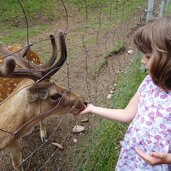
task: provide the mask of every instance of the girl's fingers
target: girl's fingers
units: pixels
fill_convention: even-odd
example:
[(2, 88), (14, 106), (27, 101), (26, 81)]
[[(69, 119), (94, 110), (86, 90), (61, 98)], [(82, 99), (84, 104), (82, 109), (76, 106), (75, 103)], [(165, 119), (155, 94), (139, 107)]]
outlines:
[(152, 152), (150, 154), (152, 157), (161, 158), (159, 159), (163, 158), (163, 153), (156, 152)]
[(171, 157), (168, 156), (171, 156), (171, 154), (162, 152), (151, 152), (150, 155), (155, 158), (161, 161), (161, 163), (169, 163), (170, 165), (171, 161)]
[(152, 152), (149, 154), (147, 154), (143, 152), (137, 147), (135, 147), (135, 150), (140, 157), (149, 164), (152, 165), (161, 164), (165, 163), (165, 159), (164, 154), (166, 153)]
[(143, 159), (148, 162), (150, 159), (150, 155), (144, 153), (137, 147), (135, 147), (135, 150), (139, 156)]

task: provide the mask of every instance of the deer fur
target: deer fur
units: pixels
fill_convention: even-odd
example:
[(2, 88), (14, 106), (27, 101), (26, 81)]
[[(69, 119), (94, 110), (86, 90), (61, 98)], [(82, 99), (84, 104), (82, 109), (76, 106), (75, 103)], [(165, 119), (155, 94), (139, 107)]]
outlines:
[[(22, 137), (31, 133), (35, 125), (40, 124), (40, 132), (42, 141), (46, 136), (46, 129), (42, 123), (43, 119), (51, 115), (59, 115), (64, 114), (69, 112), (74, 114), (78, 114), (81, 111), (85, 109), (85, 105), (86, 103), (82, 97), (63, 87), (58, 85), (56, 82), (51, 79), (51, 76), (62, 66), (66, 59), (66, 51), (65, 47), (64, 34), (60, 33), (63, 44), (61, 42), (61, 51), (62, 55), (56, 64), (54, 64), (55, 59), (54, 59), (48, 63), (45, 71), (44, 66), (42, 70), (36, 70), (36, 66), (32, 66), (34, 69), (16, 69), (14, 65), (17, 64), (14, 57), (6, 60), (5, 64), (0, 66), (0, 76), (3, 77), (10, 77), (10, 76), (26, 78), (21, 81), (16, 88), (5, 100), (1, 102), (0, 111), (0, 150), (8, 149), (10, 153), (13, 167), (18, 171), (24, 170), (22, 164), (22, 160), (21, 147)], [(4, 46), (0, 51), (4, 53), (9, 53)], [(57, 70), (54, 72), (49, 75), (46, 74), (52, 70)], [(30, 70), (36, 74), (30, 75)], [(21, 75), (24, 71), (25, 75)], [(55, 66), (55, 68), (52, 67)]]
[[(22, 159), (20, 143), (21, 143), (21, 138), (31, 132), (33, 127), (39, 123), (45, 118), (52, 114), (59, 115), (70, 112), (74, 114), (78, 113), (85, 108), (85, 106), (83, 98), (77, 95), (70, 91), (65, 88), (58, 85), (53, 81), (42, 81), (37, 87), (33, 81), (29, 79), (25, 79), (20, 83), (12, 94), (10, 98), (1, 104), (0, 113), (0, 123), (1, 127), (0, 136), (0, 151), (6, 148), (10, 151), (12, 160), (13, 167), (17, 170), (21, 170), (24, 169), (20, 165)], [(42, 134), (46, 136), (46, 130), (43, 125)], [(9, 131), (4, 133), (2, 130)]]

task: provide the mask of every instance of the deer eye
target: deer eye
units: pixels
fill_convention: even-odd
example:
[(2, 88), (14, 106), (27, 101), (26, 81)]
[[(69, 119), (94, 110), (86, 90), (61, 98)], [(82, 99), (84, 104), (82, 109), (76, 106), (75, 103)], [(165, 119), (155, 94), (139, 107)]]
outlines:
[(57, 93), (53, 95), (52, 94), (51, 99), (56, 101), (61, 99), (62, 97), (62, 95), (58, 93)]

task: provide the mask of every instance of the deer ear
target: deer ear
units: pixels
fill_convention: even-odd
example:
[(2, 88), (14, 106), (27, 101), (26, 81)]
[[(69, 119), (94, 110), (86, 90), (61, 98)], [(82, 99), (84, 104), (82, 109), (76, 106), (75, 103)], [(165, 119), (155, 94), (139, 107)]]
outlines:
[(30, 102), (34, 102), (39, 99), (47, 99), (48, 95), (49, 95), (50, 83), (48, 82), (42, 81), (44, 82), (41, 82), (37, 84), (34, 85), (28, 89), (27, 97), (29, 101)]

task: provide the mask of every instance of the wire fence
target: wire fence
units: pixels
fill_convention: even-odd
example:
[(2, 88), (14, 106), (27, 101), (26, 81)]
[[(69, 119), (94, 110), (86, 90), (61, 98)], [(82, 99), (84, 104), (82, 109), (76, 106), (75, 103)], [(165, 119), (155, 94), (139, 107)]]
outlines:
[[(97, 105), (106, 106), (113, 93), (117, 88), (115, 84), (116, 79), (120, 73), (128, 72), (127, 76), (123, 79), (123, 86), (129, 79), (129, 68), (134, 66), (136, 59), (137, 52), (132, 42), (133, 32), (152, 17), (161, 16), (169, 9), (169, 1), (158, 0), (154, 1), (129, 0), (131, 1), (117, 0), (116, 1), (110, 0), (91, 1), (85, 0), (65, 1), (61, 0), (45, 1), (46, 2), (35, 1), (33, 11), (30, 10), (31, 1), (25, 1), (20, 0), (11, 2), (17, 8), (17, 12), (7, 8), (4, 2), (1, 2), (1, 7), (0, 11), (4, 14), (1, 21), (2, 34), (0, 38), (7, 44), (18, 43), (23, 44), (23, 48), (31, 45), (30, 49), (37, 53), (41, 61), (45, 62), (51, 54), (51, 46), (49, 36), (50, 32), (54, 34), (55, 39), (59, 39), (58, 31), (64, 29), (67, 46), (67, 61), (53, 78), (57, 83), (67, 87), (68, 91), (74, 91), (84, 97), (87, 101)], [(27, 170), (55, 171), (90, 170), (96, 170), (100, 164), (100, 161), (92, 162), (91, 154), (99, 144), (99, 138), (102, 128), (106, 126), (102, 119), (93, 115), (75, 117), (69, 113), (60, 116), (48, 117), (44, 122), (48, 132), (48, 140), (42, 143), (38, 135), (39, 128), (36, 127), (35, 131), (30, 135), (23, 138), (22, 148), (23, 160), (21, 164)], [(0, 157), (0, 169), (6, 171), (13, 170), (8, 154), (2, 150)], [(72, 129), (76, 125), (80, 125), (85, 127), (84, 132), (74, 134)], [(34, 15), (34, 9), (41, 7), (42, 4), (46, 4), (47, 10), (42, 9)], [(15, 14), (15, 18), (11, 19), (5, 16), (5, 12), (10, 11)], [(52, 145), (52, 141), (61, 144), (64, 148), (63, 150)], [(14, 82), (6, 84), (2, 78), (0, 83), (6, 87), (10, 87)], [(106, 147), (103, 147), (101, 153), (105, 159)], [(20, 128), (9, 132), (13, 137)], [(11, 97), (10, 95), (6, 100), (2, 101), (1, 105), (5, 104)], [(98, 130), (92, 135), (92, 131), (98, 124)], [(1, 132), (7, 132), (7, 135), (10, 136), (8, 130), (2, 129), (0, 125)], [(124, 88), (121, 86), (118, 92), (122, 92)], [(47, 17), (47, 12), (51, 14), (51, 17)], [(2, 26), (9, 24), (10, 28)], [(0, 139), (0, 143), (3, 143), (4, 139)], [(24, 49), (21, 47), (17, 53)], [(86, 164), (93, 165), (92, 168)], [(42, 104), (38, 104), (40, 109)], [(16, 34), (20, 32), (23, 35)], [(123, 125), (119, 125), (119, 129)]]

